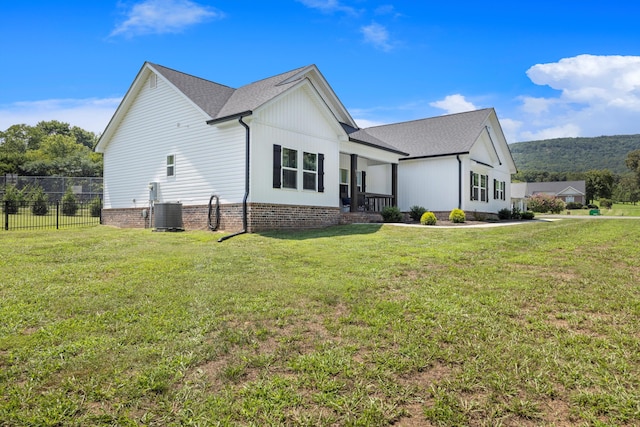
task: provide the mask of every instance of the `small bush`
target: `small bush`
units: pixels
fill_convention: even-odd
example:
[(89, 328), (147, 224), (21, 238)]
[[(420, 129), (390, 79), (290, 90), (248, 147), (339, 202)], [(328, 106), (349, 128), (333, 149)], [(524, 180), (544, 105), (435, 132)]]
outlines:
[(451, 211), (448, 219), (454, 223), (464, 223), (466, 220), (466, 216), (463, 210), (456, 208)]
[(526, 211), (521, 214), (521, 218), (524, 220), (530, 220), (534, 219), (535, 215), (534, 212), (530, 211)]
[(4, 208), (7, 214), (17, 214), (18, 212), (21, 196), (20, 192), (14, 185), (10, 185), (6, 187), (5, 193), (3, 199)]
[(601, 208), (611, 209), (613, 202), (611, 199), (607, 199), (603, 198), (599, 200), (599, 203)]
[(100, 217), (102, 208), (102, 202), (100, 198), (96, 196), (90, 203), (90, 215), (93, 217)]
[(389, 206), (384, 208), (383, 209), (381, 213), (384, 222), (389, 223), (401, 222), (402, 220), (402, 214), (398, 208)]
[(417, 221), (421, 221), (423, 214), (427, 211), (424, 207), (415, 205), (410, 208), (409, 215), (412, 220)]
[(511, 219), (511, 210), (507, 208), (505, 208), (498, 211), (498, 218), (501, 220), (506, 220)]
[(73, 216), (77, 213), (79, 206), (75, 195), (69, 187), (63, 196), (62, 201), (62, 211), (63, 215), (69, 216)]
[(577, 202), (568, 202), (566, 205), (566, 209), (569, 210), (582, 209), (583, 207), (583, 205), (581, 203)]
[(437, 221), (437, 219), (434, 213), (432, 212), (426, 211), (428, 212), (424, 212), (420, 219), (420, 223), (424, 225), (436, 225)]
[(31, 205), (32, 214), (38, 216), (42, 216), (47, 215), (49, 207), (48, 206), (48, 198), (44, 191), (41, 187), (37, 187), (32, 190), (31, 195), (32, 207)]
[(518, 220), (522, 218), (522, 212), (518, 207), (514, 206), (511, 212), (511, 219), (515, 219)]

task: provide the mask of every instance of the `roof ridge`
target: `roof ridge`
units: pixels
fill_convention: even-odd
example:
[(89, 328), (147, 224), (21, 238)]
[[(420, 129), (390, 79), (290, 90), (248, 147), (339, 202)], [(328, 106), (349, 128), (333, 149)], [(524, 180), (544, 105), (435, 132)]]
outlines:
[(187, 73), (164, 66), (163, 65), (150, 62), (146, 62), (150, 65), (157, 68), (158, 67), (162, 68), (169, 71), (193, 78), (199, 80), (214, 84), (220, 86), (221, 86), (234, 90), (236, 90), (236, 88), (207, 79), (188, 73)]
[(447, 114), (443, 115), (410, 120), (373, 126), (366, 128), (360, 128), (365, 130), (370, 129), (374, 129), (389, 126), (402, 125), (412, 123), (425, 121), (430, 120), (440, 119), (460, 115), (466, 114), (477, 113), (482, 111), (493, 110), (492, 106), (491, 107), (484, 108), (462, 112)]
[[(302, 70), (311, 66), (313, 65), (307, 65), (305, 66), (299, 67), (294, 69), (277, 74), (260, 79), (241, 86), (242, 87), (248, 86), (260, 83), (261, 82), (279, 77), (290, 73), (302, 71)], [(282, 84), (281, 83), (281, 82), (277, 84), (276, 85)], [(283, 79), (286, 80), (288, 79)]]

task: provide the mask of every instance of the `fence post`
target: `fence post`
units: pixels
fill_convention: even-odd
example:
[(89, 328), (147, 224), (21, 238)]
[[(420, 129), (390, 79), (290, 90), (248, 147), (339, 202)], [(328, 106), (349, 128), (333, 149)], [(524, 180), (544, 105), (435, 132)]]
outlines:
[(8, 208), (9, 202), (10, 201), (6, 200), (4, 202), (4, 221), (5, 219), (4, 227), (7, 232), (9, 229), (9, 215)]
[(59, 207), (60, 203), (59, 201), (56, 201), (56, 229), (59, 229), (59, 217), (60, 211)]

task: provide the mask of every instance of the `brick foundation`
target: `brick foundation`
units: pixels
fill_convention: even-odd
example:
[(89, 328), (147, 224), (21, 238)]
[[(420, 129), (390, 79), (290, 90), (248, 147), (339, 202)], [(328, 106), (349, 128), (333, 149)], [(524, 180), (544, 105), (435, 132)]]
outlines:
[[(278, 229), (294, 229), (319, 228), (356, 222), (379, 222), (380, 218), (379, 214), (374, 216), (375, 220), (370, 219), (372, 214), (358, 213), (342, 214), (339, 208), (310, 206), (284, 205), (272, 204), (250, 203), (247, 211), (248, 232), (255, 232)], [(128, 209), (103, 209), (103, 224), (124, 228), (150, 228), (149, 218), (143, 218), (143, 208), (130, 208)], [(183, 227), (187, 230), (208, 230), (208, 205), (183, 206), (182, 213)], [(219, 230), (229, 232), (236, 232), (242, 230), (242, 204), (220, 205), (220, 215)], [(211, 221), (215, 226), (215, 206)]]

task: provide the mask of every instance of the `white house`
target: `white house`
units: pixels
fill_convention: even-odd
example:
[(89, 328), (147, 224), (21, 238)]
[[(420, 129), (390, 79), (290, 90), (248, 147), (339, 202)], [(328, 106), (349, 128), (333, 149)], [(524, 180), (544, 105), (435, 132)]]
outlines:
[(179, 201), (185, 228), (217, 227), (229, 231), (255, 231), (278, 228), (318, 227), (346, 222), (380, 219), (378, 212), (385, 206), (396, 205), (406, 211), (413, 205), (421, 205), (431, 210), (447, 212), (456, 207), (469, 211), (492, 213), (509, 206), (509, 178), (515, 167), (494, 110), (489, 109), (417, 121), (364, 129), (359, 128), (315, 65), (306, 66), (235, 89), (147, 62), (143, 66), (98, 142), (96, 151), (104, 153), (104, 223), (126, 227), (146, 227), (151, 225), (149, 214), (155, 206)]

